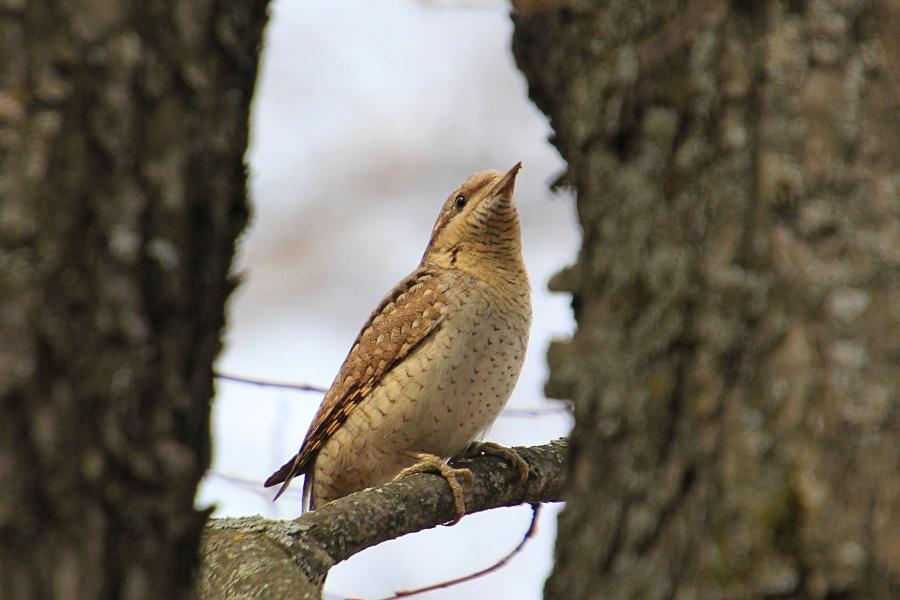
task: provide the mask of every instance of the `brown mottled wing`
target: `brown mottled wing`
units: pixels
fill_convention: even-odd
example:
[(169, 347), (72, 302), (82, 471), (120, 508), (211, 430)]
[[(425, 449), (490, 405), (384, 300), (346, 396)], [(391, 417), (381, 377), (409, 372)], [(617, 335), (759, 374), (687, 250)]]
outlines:
[(420, 267), (396, 286), (381, 302), (363, 327), (313, 420), (298, 454), (267, 479), (264, 485), (268, 487), (284, 482), (275, 499), (285, 491), (292, 478), (306, 471), (311, 460), (326, 441), (335, 433), (361, 401), (378, 385), (382, 378), (439, 327), (443, 319), (446, 305), (446, 283), (441, 275)]

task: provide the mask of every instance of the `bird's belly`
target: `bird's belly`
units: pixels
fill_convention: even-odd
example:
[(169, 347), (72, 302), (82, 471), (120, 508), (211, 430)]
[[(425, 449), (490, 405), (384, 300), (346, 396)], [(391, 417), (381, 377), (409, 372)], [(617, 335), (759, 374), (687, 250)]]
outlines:
[[(412, 438), (422, 451), (445, 457), (456, 456), (490, 427), (509, 399), (518, 378), (524, 357), (527, 332), (518, 331), (495, 319), (472, 318), (467, 322), (449, 323), (429, 348), (424, 349), (421, 361), (425, 384), (420, 391), (410, 413), (411, 421), (414, 425)], [(439, 362), (439, 368), (428, 367)]]
[[(471, 313), (449, 320), (399, 365), (386, 375), (380, 384), (349, 416), (346, 422), (323, 446), (319, 457), (339, 465), (337, 469), (329, 468), (328, 483), (317, 476), (316, 487), (329, 496), (338, 497), (354, 491), (386, 482), (415, 461), (409, 453), (424, 452), (447, 458), (459, 454), (491, 425), (508, 400), (521, 370), (527, 342), (527, 321), (511, 322), (491, 313), (478, 315)], [(334, 489), (330, 494), (326, 490), (330, 485)]]

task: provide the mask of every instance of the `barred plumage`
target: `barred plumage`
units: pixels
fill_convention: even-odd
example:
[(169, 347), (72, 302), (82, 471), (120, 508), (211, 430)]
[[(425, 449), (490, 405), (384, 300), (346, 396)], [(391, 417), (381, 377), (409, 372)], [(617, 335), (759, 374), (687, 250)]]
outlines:
[[(505, 174), (493, 170), (474, 174), (448, 197), (434, 226), (432, 236), (419, 267), (394, 288), (371, 314), (322, 402), (298, 454), (267, 480), (266, 487), (284, 482), (276, 497), (283, 493), (294, 476), (305, 473), (304, 506), (313, 509), (338, 497), (388, 481), (419, 460), (440, 470), (454, 488), (453, 470), (438, 465), (434, 457), (423, 459), (423, 454), (446, 458), (458, 456), (492, 424), (510, 396), (524, 359), (531, 317), (530, 290), (522, 258), (518, 218), (512, 197), (518, 164)], [(462, 500), (457, 486), (454, 491), (460, 513)]]

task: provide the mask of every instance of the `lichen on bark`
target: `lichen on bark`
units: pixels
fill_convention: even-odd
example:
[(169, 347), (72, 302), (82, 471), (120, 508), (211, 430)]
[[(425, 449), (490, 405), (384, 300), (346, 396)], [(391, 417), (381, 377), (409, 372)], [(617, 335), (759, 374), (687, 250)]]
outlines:
[(553, 283), (572, 294), (578, 328), (574, 337), (551, 347), (548, 392), (575, 400), (570, 493), (560, 520), (555, 569), (546, 587), (547, 598), (824, 596), (895, 597), (900, 589), (900, 507), (897, 481), (900, 372), (896, 368), (900, 321), (900, 149), (896, 76), (900, 54), (888, 52), (900, 35), (896, 10), (890, 3), (853, 1), (570, 2), (565, 8), (515, 19), (514, 52), (534, 100), (550, 117), (556, 145), (569, 165), (561, 182), (575, 189), (584, 242), (576, 263)]

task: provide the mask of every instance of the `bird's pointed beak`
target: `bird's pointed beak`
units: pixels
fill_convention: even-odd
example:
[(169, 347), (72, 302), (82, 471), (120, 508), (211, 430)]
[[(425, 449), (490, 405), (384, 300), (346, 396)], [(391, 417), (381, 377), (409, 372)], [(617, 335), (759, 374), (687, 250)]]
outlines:
[(521, 169), (522, 165), (521, 161), (515, 164), (495, 185), (491, 195), (507, 195), (511, 197), (514, 190), (517, 173)]

